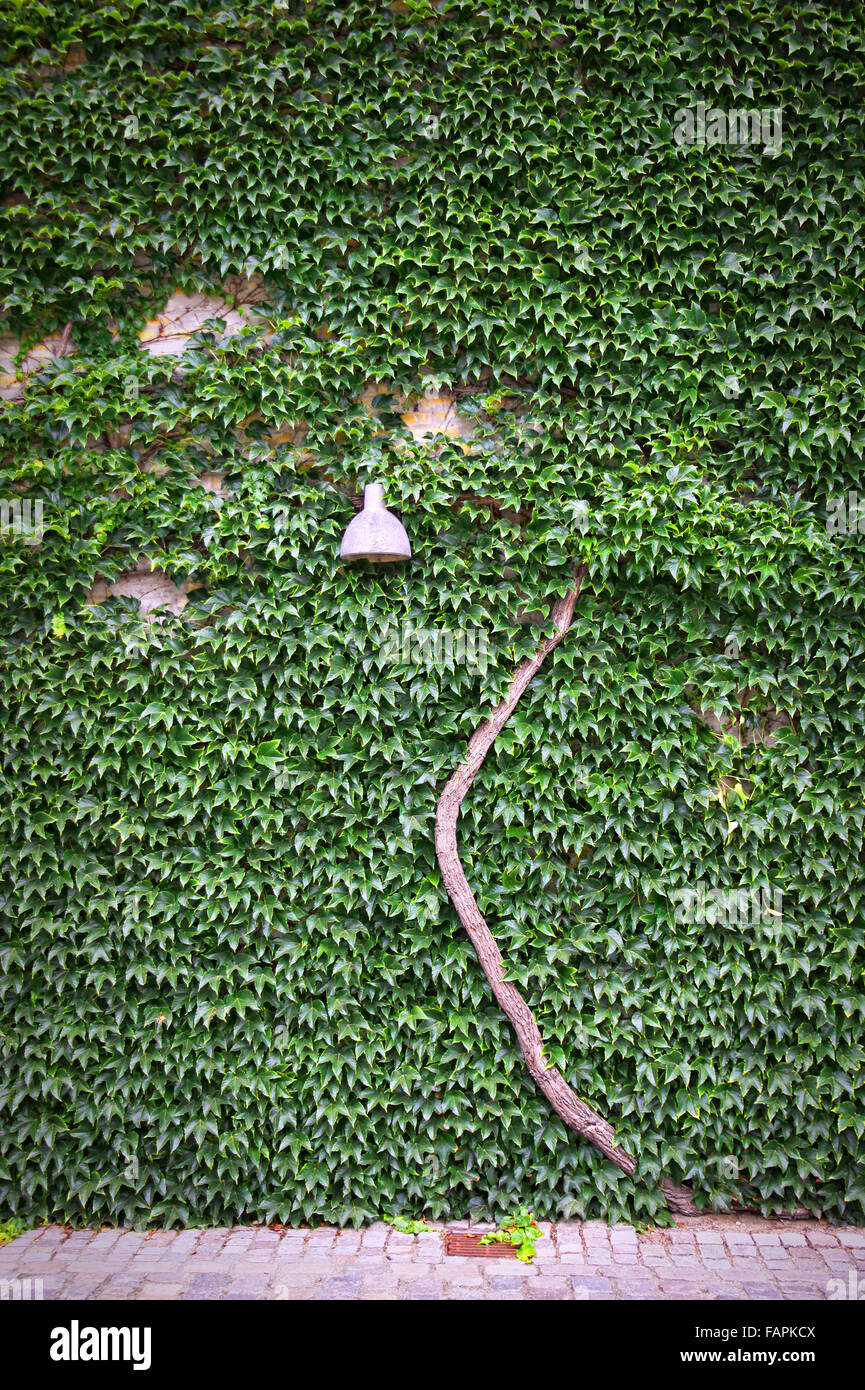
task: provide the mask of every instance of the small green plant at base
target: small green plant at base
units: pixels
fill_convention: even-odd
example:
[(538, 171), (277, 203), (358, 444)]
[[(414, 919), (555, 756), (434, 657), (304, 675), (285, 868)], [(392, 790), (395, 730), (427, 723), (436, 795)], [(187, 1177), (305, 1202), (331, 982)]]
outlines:
[(484, 1236), (479, 1243), (483, 1245), (494, 1243), (507, 1243), (517, 1247), (517, 1258), (526, 1263), (530, 1262), (535, 1254), (535, 1241), (542, 1237), (542, 1233), (534, 1219), (533, 1214), (521, 1207), (514, 1216), (504, 1218), (496, 1232)]
[(11, 1218), (0, 1221), (0, 1246), (11, 1241), (24, 1233), (26, 1228), (24, 1222), (16, 1218)]
[(398, 1216), (391, 1218), (386, 1218), (386, 1222), (396, 1230), (402, 1233), (414, 1235), (421, 1233), (430, 1233), (434, 1232), (434, 1228), (427, 1226), (423, 1220), (410, 1219)]

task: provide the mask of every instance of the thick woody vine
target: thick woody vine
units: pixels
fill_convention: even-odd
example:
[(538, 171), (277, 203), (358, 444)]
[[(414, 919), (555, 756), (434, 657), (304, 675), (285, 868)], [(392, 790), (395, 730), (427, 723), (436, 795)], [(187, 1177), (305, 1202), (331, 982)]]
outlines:
[[(447, 782), (438, 801), (435, 834), (436, 853), (446, 889), (475, 950), (494, 996), (513, 1027), (529, 1074), (565, 1124), (631, 1177), (637, 1161), (617, 1143), (612, 1125), (586, 1102), (579, 1098), (558, 1069), (547, 1064), (543, 1054), (543, 1038), (532, 1011), (517, 988), (505, 978), (505, 961), (470, 889), (459, 856), (456, 831), (460, 807), (495, 740), (548, 655), (559, 645), (570, 627), (576, 603), (587, 571), (585, 565), (575, 569), (573, 587), (553, 605), (551, 619), (555, 632), (541, 642), (535, 654), (525, 659), (515, 671), (506, 696), (469, 740), (466, 757)], [(690, 1190), (665, 1178), (660, 1187), (669, 1210), (681, 1214), (696, 1214)]]

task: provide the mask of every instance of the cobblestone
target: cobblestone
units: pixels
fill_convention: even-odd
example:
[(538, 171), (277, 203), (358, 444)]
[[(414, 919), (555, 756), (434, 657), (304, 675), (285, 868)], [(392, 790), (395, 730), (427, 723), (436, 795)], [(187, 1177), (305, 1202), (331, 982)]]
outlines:
[[(821, 1299), (842, 1297), (862, 1283), (856, 1269), (865, 1263), (865, 1230), (833, 1227), (817, 1221), (785, 1222), (752, 1217), (680, 1218), (672, 1228), (640, 1232), (621, 1224), (609, 1228), (601, 1222), (545, 1224), (534, 1262), (445, 1255), (444, 1226), (412, 1237), (378, 1222), (360, 1231), (327, 1228), (286, 1230), (258, 1227), (141, 1232), (80, 1230), (54, 1226), (29, 1231), (0, 1249), (0, 1279), (40, 1279), (44, 1299), (325, 1300), (394, 1300)], [(468, 1229), (462, 1221), (450, 1229)]]

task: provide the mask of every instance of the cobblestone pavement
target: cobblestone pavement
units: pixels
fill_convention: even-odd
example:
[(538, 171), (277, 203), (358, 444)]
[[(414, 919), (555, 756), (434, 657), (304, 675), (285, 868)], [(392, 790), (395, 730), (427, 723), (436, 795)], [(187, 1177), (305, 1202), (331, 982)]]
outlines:
[[(35, 1229), (0, 1248), (0, 1280), (42, 1280), (37, 1284), (2, 1286), (4, 1296), (110, 1300), (147, 1299), (238, 1300), (277, 1299), (494, 1299), (835, 1299), (865, 1293), (865, 1229), (847, 1227), (835, 1228), (816, 1221), (782, 1222), (745, 1217), (681, 1218), (674, 1228), (641, 1233), (628, 1226), (598, 1222), (545, 1224), (534, 1262), (444, 1255), (444, 1226), (429, 1234), (403, 1235), (380, 1223), (357, 1231), (326, 1228), (275, 1231), (263, 1226), (140, 1233), (123, 1230), (67, 1230), (59, 1225)], [(465, 1222), (447, 1228), (466, 1230)]]

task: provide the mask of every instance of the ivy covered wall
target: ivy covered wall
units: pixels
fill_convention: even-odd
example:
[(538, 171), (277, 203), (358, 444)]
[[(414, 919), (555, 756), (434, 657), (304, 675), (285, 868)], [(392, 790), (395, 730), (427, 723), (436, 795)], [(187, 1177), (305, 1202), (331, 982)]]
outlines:
[[(1, 5), (0, 395), (3, 755), (1, 1204), (32, 1219), (357, 1221), (396, 1211), (485, 1216), (524, 1200), (540, 1218), (656, 1214), (660, 1172), (691, 1184), (700, 1203), (861, 1217), (862, 1058), (863, 585), (858, 500), (863, 443), (863, 111), (865, 12), (862, 4), (491, 3), (201, 4), (169, 0)], [(565, 1130), (536, 1092), (440, 883), (431, 837), (437, 793), (520, 658), (534, 649), (577, 562), (589, 566), (573, 625), (501, 735), (461, 813), (460, 850), (473, 891), (548, 1042), (548, 1055), (640, 1159), (634, 1182)], [(373, 478), (408, 528), (414, 558), (402, 567), (340, 566), (339, 537)]]

